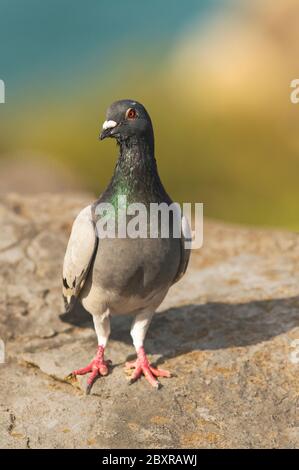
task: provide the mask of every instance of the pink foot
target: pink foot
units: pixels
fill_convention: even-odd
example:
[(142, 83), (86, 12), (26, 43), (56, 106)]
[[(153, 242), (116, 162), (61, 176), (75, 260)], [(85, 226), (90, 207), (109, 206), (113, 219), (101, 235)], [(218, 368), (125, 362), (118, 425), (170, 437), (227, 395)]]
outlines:
[(96, 356), (86, 367), (74, 371), (66, 378), (69, 379), (73, 378), (79, 375), (84, 375), (88, 373), (91, 373), (87, 381), (86, 394), (89, 394), (94, 383), (98, 376), (104, 376), (108, 375), (109, 371), (109, 366), (111, 363), (111, 361), (104, 361), (104, 346), (98, 346), (98, 350)]
[(150, 365), (143, 347), (141, 346), (137, 352), (137, 357), (136, 361), (131, 362), (127, 362), (125, 366), (128, 370), (134, 368), (134, 370), (129, 383), (131, 384), (141, 377), (142, 373), (150, 384), (154, 387), (158, 389), (161, 385), (156, 379), (156, 377), (171, 377), (170, 372), (160, 369), (155, 368)]

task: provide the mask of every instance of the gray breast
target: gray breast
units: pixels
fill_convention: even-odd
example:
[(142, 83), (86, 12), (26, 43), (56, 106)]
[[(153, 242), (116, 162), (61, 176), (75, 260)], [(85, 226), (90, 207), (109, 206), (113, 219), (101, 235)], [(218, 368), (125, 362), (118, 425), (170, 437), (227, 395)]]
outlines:
[(146, 297), (156, 290), (167, 288), (171, 285), (176, 275), (180, 260), (180, 240), (171, 238), (167, 239), (156, 238), (138, 239), (125, 238), (127, 239), (104, 239), (100, 242), (93, 268), (93, 283), (105, 290), (112, 291), (116, 294), (123, 296), (135, 296)]

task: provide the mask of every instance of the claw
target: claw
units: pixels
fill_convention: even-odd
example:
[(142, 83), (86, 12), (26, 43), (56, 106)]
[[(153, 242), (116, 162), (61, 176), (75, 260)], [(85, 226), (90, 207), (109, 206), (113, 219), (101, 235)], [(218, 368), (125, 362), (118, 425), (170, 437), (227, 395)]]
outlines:
[(135, 379), (132, 378), (128, 381), (128, 385), (131, 385), (135, 383), (137, 379)]
[(67, 381), (71, 381), (74, 377), (75, 379), (75, 376), (72, 371), (70, 374), (66, 376), (64, 380)]
[(108, 375), (109, 371), (109, 366), (111, 365), (111, 361), (104, 361), (104, 346), (99, 346), (96, 356), (86, 367), (76, 370), (70, 373), (66, 378), (66, 380), (70, 380), (76, 378), (77, 375), (84, 375), (88, 373), (92, 373), (91, 374), (88, 379), (87, 384), (86, 391), (86, 395), (90, 394), (92, 387), (94, 383), (99, 376), (104, 376)]
[(157, 377), (165, 377), (170, 378), (172, 376), (170, 372), (162, 369), (155, 368), (151, 366), (150, 365), (150, 369), (153, 375), (155, 375)]

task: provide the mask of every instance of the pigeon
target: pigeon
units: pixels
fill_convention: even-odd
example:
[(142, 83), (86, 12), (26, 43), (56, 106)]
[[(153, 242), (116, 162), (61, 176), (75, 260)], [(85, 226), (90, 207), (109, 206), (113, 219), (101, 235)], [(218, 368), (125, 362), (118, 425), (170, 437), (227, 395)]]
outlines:
[[(133, 383), (143, 375), (153, 387), (160, 388), (161, 384), (157, 378), (171, 376), (170, 372), (151, 366), (144, 349), (144, 340), (154, 314), (166, 295), (170, 287), (182, 277), (186, 271), (190, 255), (190, 249), (185, 243), (191, 233), (185, 216), (180, 216), (181, 228), (179, 236), (174, 236), (173, 229), (169, 230), (169, 237), (163, 237), (160, 229), (155, 237), (100, 237), (97, 229), (100, 218), (96, 208), (101, 204), (109, 204), (117, 210), (117, 203), (120, 195), (125, 196), (127, 205), (138, 203), (142, 203), (148, 212), (152, 203), (171, 205), (172, 201), (164, 188), (158, 173), (154, 150), (154, 133), (150, 116), (142, 104), (133, 100), (126, 99), (114, 102), (108, 109), (99, 139), (115, 138), (119, 148), (119, 155), (112, 178), (106, 189), (94, 203), (81, 210), (73, 224), (63, 263), (63, 295), (67, 312), (71, 310), (78, 300), (92, 316), (98, 343), (98, 349), (95, 357), (87, 366), (73, 371), (68, 377), (72, 378), (89, 373), (86, 391), (88, 395), (96, 379), (109, 373), (111, 362), (106, 360), (104, 354), (110, 332), (110, 317), (116, 315), (132, 314), (134, 317), (130, 331), (137, 356), (135, 361), (126, 363), (125, 367), (131, 375), (129, 383)], [(174, 218), (169, 217), (169, 226)], [(150, 230), (150, 219), (146, 228)]]

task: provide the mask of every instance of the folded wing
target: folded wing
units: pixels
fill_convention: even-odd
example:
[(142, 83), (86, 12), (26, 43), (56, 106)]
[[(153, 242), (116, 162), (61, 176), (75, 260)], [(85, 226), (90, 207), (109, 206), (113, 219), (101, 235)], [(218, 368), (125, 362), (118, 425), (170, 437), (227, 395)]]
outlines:
[(63, 268), (63, 296), (65, 303), (66, 311), (70, 310), (84, 285), (96, 253), (98, 244), (98, 240), (96, 233), (95, 223), (93, 213), (93, 206), (89, 205), (80, 212), (76, 218), (73, 224), (64, 259)]
[(192, 235), (189, 223), (186, 217), (183, 215), (181, 223), (181, 235), (180, 244), (181, 254), (179, 268), (173, 283), (175, 283), (181, 279), (185, 273), (187, 269), (189, 262), (190, 258), (191, 250)]

